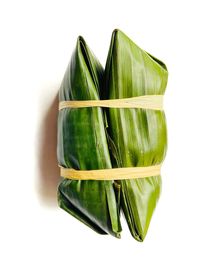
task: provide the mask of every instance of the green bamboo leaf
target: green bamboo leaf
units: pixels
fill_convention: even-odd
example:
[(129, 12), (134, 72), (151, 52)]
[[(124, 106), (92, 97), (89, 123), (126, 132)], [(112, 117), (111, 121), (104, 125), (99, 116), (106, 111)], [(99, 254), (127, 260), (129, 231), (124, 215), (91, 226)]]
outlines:
[[(108, 133), (111, 144), (110, 145), (112, 157), (112, 163), (113, 167), (121, 167), (144, 166), (159, 164), (163, 161), (166, 152), (167, 138), (165, 116), (163, 111), (147, 110), (141, 109), (109, 108), (107, 112)], [(106, 83), (104, 92), (102, 92), (103, 98), (110, 99), (126, 98), (145, 95), (154, 95), (164, 94), (167, 82), (168, 74), (165, 64), (142, 50), (123, 33), (119, 30), (115, 30), (112, 35), (110, 47), (106, 65), (105, 76)], [(136, 240), (143, 241), (147, 232), (151, 218), (160, 194), (161, 184), (161, 176), (149, 177), (141, 179), (124, 180), (120, 182), (121, 188), (121, 205), (131, 233)]]
[[(64, 167), (83, 170), (112, 168), (107, 143), (105, 131), (103, 113), (101, 108), (93, 107), (95, 108), (82, 108), (72, 109), (68, 108), (60, 110), (58, 118), (58, 141), (57, 152), (59, 164)], [(109, 233), (116, 237), (120, 237), (121, 226), (120, 225), (118, 208), (112, 181), (79, 181), (64, 179), (59, 186), (58, 193), (58, 200), (61, 207), (75, 217), (93, 229), (100, 233)], [(59, 101), (74, 100), (95, 100), (99, 99), (99, 93), (102, 86), (103, 68), (88, 47), (82, 37), (78, 37), (76, 48), (73, 54), (59, 91)]]

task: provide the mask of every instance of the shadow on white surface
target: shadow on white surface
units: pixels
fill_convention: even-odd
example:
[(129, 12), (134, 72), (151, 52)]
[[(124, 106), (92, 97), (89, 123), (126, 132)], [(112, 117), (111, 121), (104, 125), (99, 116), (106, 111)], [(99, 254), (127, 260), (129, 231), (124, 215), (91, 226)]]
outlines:
[(38, 157), (39, 179), (39, 188), (38, 192), (42, 202), (48, 206), (57, 206), (57, 189), (59, 181), (60, 181), (59, 170), (57, 162), (56, 148), (57, 144), (57, 126), (58, 104), (58, 93), (54, 98), (45, 114), (44, 115), (40, 125), (39, 134), (40, 139), (38, 145)]

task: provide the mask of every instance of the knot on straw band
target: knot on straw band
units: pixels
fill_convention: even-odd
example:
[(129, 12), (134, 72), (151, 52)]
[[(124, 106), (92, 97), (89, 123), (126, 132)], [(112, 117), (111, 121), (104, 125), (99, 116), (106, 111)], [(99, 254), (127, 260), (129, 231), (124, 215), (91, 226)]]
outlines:
[(79, 100), (65, 101), (61, 101), (59, 104), (59, 110), (61, 110), (65, 108), (74, 108), (95, 107), (101, 107), (122, 108), (141, 108), (155, 110), (163, 110), (163, 95), (143, 95), (145, 96), (141, 96), (129, 98), (116, 99), (102, 100)]
[(59, 166), (60, 168), (60, 175), (65, 178), (75, 180), (114, 180), (131, 179), (142, 178), (160, 175), (160, 173), (161, 165), (153, 165), (155, 166), (139, 167), (115, 168), (111, 169), (86, 170), (78, 170), (66, 168)]

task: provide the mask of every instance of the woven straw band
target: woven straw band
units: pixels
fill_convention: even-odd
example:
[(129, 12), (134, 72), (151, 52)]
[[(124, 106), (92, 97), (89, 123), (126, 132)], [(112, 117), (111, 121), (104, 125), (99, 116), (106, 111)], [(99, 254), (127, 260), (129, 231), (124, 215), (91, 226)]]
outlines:
[(87, 100), (67, 101), (61, 101), (59, 104), (59, 110), (61, 110), (65, 108), (74, 108), (95, 107), (101, 107), (122, 108), (141, 108), (155, 110), (163, 110), (163, 95), (143, 95), (145, 96), (141, 96), (129, 98), (116, 99), (104, 100)]
[(60, 166), (60, 175), (65, 178), (75, 180), (118, 180), (129, 179), (142, 178), (160, 175), (160, 171), (161, 165), (153, 165), (155, 166), (141, 167), (136, 167), (118, 168), (108, 169), (88, 170), (78, 170), (66, 168)]

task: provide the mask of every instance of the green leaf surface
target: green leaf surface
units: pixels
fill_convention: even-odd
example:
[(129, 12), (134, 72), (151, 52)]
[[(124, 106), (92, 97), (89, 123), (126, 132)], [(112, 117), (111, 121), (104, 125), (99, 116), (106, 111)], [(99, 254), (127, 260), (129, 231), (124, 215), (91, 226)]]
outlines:
[[(113, 167), (123, 167), (146, 166), (160, 164), (163, 160), (165, 156), (167, 143), (167, 137), (165, 116), (163, 111), (148, 110), (142, 109), (110, 108), (106, 110), (108, 128), (107, 129), (109, 137), (111, 158)], [(112, 35), (105, 73), (105, 87), (101, 95), (106, 99), (118, 99), (146, 95), (160, 95), (164, 94), (167, 82), (168, 74), (165, 64), (159, 60), (147, 53), (130, 40), (125, 34), (118, 30), (115, 30)], [(161, 186), (161, 176), (138, 179), (122, 180), (119, 182), (121, 186), (121, 205), (131, 233), (136, 240), (143, 241), (147, 232), (151, 218), (160, 194)]]
[[(60, 110), (58, 118), (58, 138), (57, 155), (59, 164), (64, 167), (84, 170), (112, 168), (107, 142), (105, 130), (103, 113), (101, 108), (96, 107), (92, 108), (68, 108)], [(75, 217), (93, 229), (100, 233), (109, 233), (116, 237), (120, 237), (121, 227), (119, 219), (119, 215), (118, 206), (112, 181), (80, 181), (64, 179), (59, 186), (58, 193), (58, 200), (61, 207)], [(88, 47), (82, 37), (78, 37), (76, 48), (73, 54), (59, 91), (59, 101), (72, 100), (95, 100), (99, 99), (99, 94), (102, 89), (103, 68)]]

